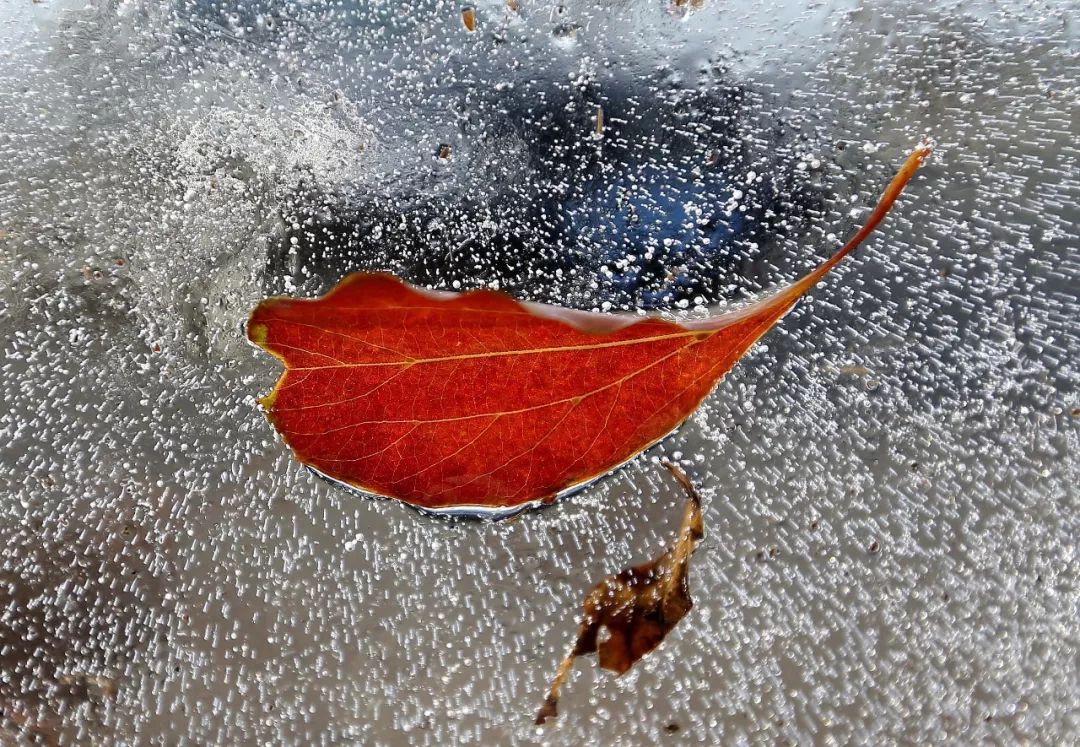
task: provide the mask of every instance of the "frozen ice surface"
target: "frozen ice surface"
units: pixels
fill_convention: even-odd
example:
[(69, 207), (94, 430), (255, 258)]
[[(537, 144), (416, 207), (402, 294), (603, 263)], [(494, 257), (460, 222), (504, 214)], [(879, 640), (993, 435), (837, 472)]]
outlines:
[[(476, 2), (477, 31), (467, 32), (454, 2), (2, 0), (0, 25), (0, 740), (112, 744), (657, 744), (1031, 741), (1055, 745), (1080, 739), (1078, 437), (1080, 426), (1080, 45), (1074, 0), (914, 2), (635, 2)], [(244, 343), (241, 322), (265, 293), (317, 294), (349, 269), (382, 268), (440, 289), (500, 285), (523, 297), (587, 308), (695, 308), (731, 299), (802, 270), (856, 225), (908, 148), (927, 132), (939, 147), (878, 235), (758, 346), (680, 432), (643, 459), (557, 506), (499, 524), (429, 519), (395, 503), (363, 500), (316, 478), (292, 460), (253, 402), (277, 377), (277, 364)], [(657, 554), (677, 524), (682, 496), (650, 458), (680, 458), (707, 498), (706, 537), (691, 570), (696, 607), (659, 649), (618, 681), (579, 661), (553, 726), (531, 725), (549, 678), (571, 639), (582, 594), (605, 574)]]

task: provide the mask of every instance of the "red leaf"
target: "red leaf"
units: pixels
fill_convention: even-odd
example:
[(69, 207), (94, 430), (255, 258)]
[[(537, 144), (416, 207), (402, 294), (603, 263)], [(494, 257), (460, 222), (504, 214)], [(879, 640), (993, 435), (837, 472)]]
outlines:
[(260, 402), (298, 459), (326, 476), (369, 493), (397, 498), (424, 509), (507, 512), (541, 501), (546, 502), (609, 471), (663, 438), (686, 419), (722, 376), (806, 292), (875, 228), (929, 152), (925, 145), (915, 150), (890, 184), (865, 225), (840, 251), (805, 277), (739, 309), (703, 320), (679, 324), (659, 318), (596, 314), (516, 301), (490, 289), (454, 294), (417, 289), (385, 274), (352, 274), (319, 300), (271, 298), (259, 303), (248, 323), (248, 338), (281, 360), (286, 367), (274, 390)]

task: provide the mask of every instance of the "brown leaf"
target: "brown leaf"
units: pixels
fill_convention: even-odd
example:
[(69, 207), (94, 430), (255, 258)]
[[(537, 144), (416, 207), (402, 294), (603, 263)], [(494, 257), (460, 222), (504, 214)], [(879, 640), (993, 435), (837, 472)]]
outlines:
[[(688, 562), (698, 542), (704, 536), (700, 497), (685, 473), (671, 463), (664, 463), (688, 493), (688, 500), (675, 544), (652, 562), (634, 566), (607, 577), (593, 588), (583, 601), (584, 612), (574, 646), (558, 668), (547, 697), (536, 718), (535, 724), (543, 724), (547, 718), (556, 716), (559, 691), (568, 678), (574, 659), (579, 656), (596, 652), (600, 666), (622, 676), (637, 661), (656, 647), (692, 607), (688, 584)], [(606, 638), (601, 639), (601, 630), (606, 631)]]

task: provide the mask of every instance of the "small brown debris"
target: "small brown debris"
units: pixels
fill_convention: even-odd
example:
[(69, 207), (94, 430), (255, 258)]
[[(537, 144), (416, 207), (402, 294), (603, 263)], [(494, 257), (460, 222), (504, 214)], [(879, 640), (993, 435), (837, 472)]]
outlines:
[(476, 28), (476, 20), (475, 9), (469, 5), (461, 9), (463, 23), (468, 32), (475, 32)]
[(451, 157), (452, 153), (452, 148), (450, 144), (442, 143), (444, 144), (440, 144), (437, 153), (437, 157), (441, 160), (447, 160)]
[(58, 674), (57, 682), (63, 685), (83, 690), (89, 694), (96, 693), (103, 698), (112, 698), (116, 693), (116, 683), (114, 679), (98, 675), (79, 672), (65, 673)]
[(598, 106), (596, 110), (595, 118), (594, 137), (598, 138), (602, 137), (604, 129), (604, 113), (602, 107)]
[(836, 368), (837, 373), (842, 375), (863, 376), (873, 374), (872, 370), (865, 366), (859, 365), (847, 365)]
[(700, 10), (704, 5), (704, 0), (672, 0), (669, 11), (672, 15), (679, 16), (685, 15), (692, 11)]
[(53, 719), (43, 719), (37, 720), (23, 713), (9, 708), (5, 705), (0, 711), (0, 728), (5, 718), (13, 724), (27, 736), (30, 744), (44, 744), (54, 747), (59, 746), (58, 729)]
[[(674, 464), (664, 463), (689, 495), (675, 544), (654, 561), (629, 568), (607, 577), (593, 588), (584, 599), (584, 612), (574, 646), (559, 666), (546, 699), (535, 720), (538, 725), (556, 716), (559, 691), (568, 679), (575, 657), (597, 652), (599, 666), (620, 675), (626, 672), (643, 656), (656, 648), (692, 607), (688, 581), (688, 562), (703, 534), (703, 526), (700, 497), (687, 476)], [(607, 637), (602, 639), (601, 631), (606, 631)]]

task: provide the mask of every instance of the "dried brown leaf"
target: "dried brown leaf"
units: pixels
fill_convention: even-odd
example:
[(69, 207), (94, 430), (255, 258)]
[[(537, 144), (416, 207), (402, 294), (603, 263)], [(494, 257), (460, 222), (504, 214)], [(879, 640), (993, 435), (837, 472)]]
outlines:
[(558, 668), (547, 697), (536, 718), (536, 724), (542, 724), (549, 718), (557, 716), (557, 705), (560, 689), (567, 680), (575, 657), (597, 652), (600, 667), (622, 675), (637, 661), (655, 648), (692, 607), (688, 583), (688, 562), (703, 533), (700, 496), (684, 472), (670, 463), (664, 463), (688, 493), (688, 500), (675, 544), (653, 561), (628, 568), (603, 580), (590, 591), (583, 603), (584, 612), (574, 646)]

